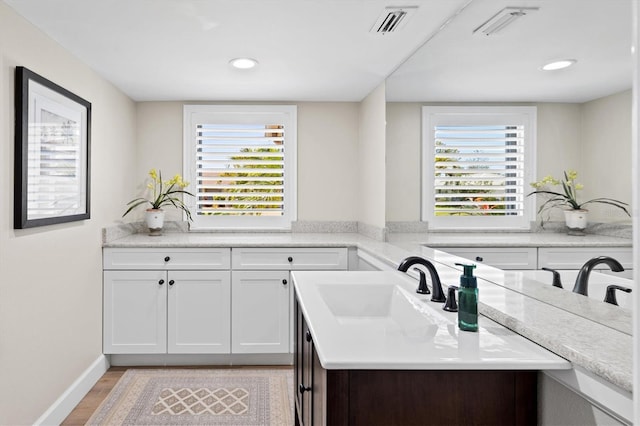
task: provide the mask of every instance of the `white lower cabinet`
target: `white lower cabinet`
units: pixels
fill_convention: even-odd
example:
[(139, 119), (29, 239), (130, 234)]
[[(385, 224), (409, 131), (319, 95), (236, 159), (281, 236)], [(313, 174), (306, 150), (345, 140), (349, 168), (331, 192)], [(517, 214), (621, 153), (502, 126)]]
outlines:
[(108, 354), (125, 353), (145, 353), (149, 354), (166, 353), (167, 336), (166, 331), (167, 300), (165, 271), (104, 271), (103, 328), (103, 352)]
[(104, 271), (104, 354), (156, 354), (160, 353), (189, 354), (193, 353), (208, 354), (230, 353), (230, 271)]
[(103, 352), (114, 355), (181, 354), (185, 358), (212, 354), (223, 360), (230, 360), (229, 356), (241, 355), (243, 360), (250, 359), (256, 354), (269, 355), (268, 360), (286, 359), (293, 351), (292, 312), (293, 294), (290, 281), (290, 270), (304, 270), (327, 269), (346, 270), (348, 266), (347, 247), (297, 248), (264, 247), (256, 248), (137, 248), (105, 248), (103, 253), (104, 273)]
[[(468, 259), (474, 262), (481, 262), (502, 269), (528, 270), (539, 269), (543, 267), (554, 269), (580, 269), (587, 260), (600, 256), (611, 256), (620, 262), (625, 269), (633, 269), (632, 252), (631, 247), (513, 247), (507, 248), (503, 247), (433, 247), (439, 250)], [(610, 269), (606, 265), (600, 264), (595, 269), (606, 271)]]
[(260, 248), (233, 248), (231, 262), (233, 270), (346, 270), (348, 266), (348, 252), (347, 248), (332, 248), (328, 247), (308, 248), (284, 248), (262, 247)]
[(255, 247), (253, 248), (233, 248), (231, 257), (232, 275), (232, 353), (259, 353), (292, 354), (294, 345), (293, 320), (293, 294), (289, 278), (290, 270), (348, 270), (348, 249), (344, 247)]
[[(545, 267), (555, 269), (580, 269), (585, 262), (592, 258), (602, 256), (610, 256), (620, 262), (625, 269), (633, 269), (633, 257), (632, 248), (616, 247), (592, 247), (570, 248), (565, 247), (549, 248), (538, 248), (538, 268)], [(610, 269), (606, 265), (602, 264), (596, 266), (596, 270), (602, 269), (606, 270)]]
[(194, 354), (219, 354), (230, 353), (230, 333), (231, 325), (230, 304), (231, 296), (230, 275), (229, 271), (169, 271), (167, 336), (168, 334), (167, 353)]
[(537, 249), (534, 247), (512, 247), (508, 248), (478, 247), (463, 248), (457, 247), (438, 247), (437, 249), (468, 259), (473, 262), (480, 262), (502, 269), (536, 269), (537, 259)]
[(288, 271), (232, 271), (232, 302), (231, 306), (232, 328), (232, 353), (288, 353), (290, 349), (290, 311), (291, 285)]

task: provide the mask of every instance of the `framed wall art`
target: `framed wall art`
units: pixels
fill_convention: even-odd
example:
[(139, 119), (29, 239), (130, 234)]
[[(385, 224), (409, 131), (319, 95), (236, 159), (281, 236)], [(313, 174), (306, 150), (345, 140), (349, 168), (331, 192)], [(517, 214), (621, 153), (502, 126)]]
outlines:
[(15, 100), (15, 173), (14, 196), (14, 229), (20, 229), (90, 219), (90, 151), (91, 103), (24, 67), (16, 67)]

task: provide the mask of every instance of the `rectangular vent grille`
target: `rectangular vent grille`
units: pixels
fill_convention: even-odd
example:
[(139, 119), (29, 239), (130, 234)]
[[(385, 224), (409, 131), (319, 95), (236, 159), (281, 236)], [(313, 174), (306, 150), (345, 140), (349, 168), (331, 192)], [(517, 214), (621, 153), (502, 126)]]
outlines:
[(418, 7), (412, 6), (411, 7), (395, 8), (386, 8), (371, 29), (370, 32), (380, 34), (385, 34), (397, 31), (405, 24), (409, 17)]
[(497, 34), (520, 18), (537, 11), (539, 7), (506, 7), (494, 15), (474, 30), (472, 34), (480, 34), (488, 36)]
[(377, 27), (376, 32), (379, 33), (386, 33), (395, 31), (400, 23), (407, 13), (403, 11), (398, 11), (396, 12), (392, 12), (388, 13), (381, 24)]

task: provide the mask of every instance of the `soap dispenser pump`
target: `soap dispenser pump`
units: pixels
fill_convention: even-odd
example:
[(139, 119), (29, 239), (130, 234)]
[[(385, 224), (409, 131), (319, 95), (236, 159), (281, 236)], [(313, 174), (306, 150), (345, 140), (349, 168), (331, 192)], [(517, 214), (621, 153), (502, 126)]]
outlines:
[(473, 269), (477, 266), (474, 264), (466, 264), (456, 263), (456, 265), (463, 267), (464, 273), (460, 277), (460, 286), (458, 292), (458, 324), (460, 329), (464, 331), (478, 331), (478, 308), (477, 310), (478, 299), (477, 279), (473, 274)]

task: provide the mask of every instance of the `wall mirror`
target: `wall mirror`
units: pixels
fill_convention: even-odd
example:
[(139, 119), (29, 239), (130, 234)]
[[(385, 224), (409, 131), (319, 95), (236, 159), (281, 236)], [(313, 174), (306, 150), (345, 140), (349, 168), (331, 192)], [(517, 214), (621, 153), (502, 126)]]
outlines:
[[(393, 164), (393, 157), (398, 157), (397, 164), (404, 164), (387, 172), (387, 219), (393, 221), (419, 221), (420, 210), (419, 165), (420, 135), (420, 109), (422, 105), (538, 105), (538, 127), (547, 120), (545, 132), (537, 134), (537, 175), (556, 174), (564, 167), (579, 167), (585, 186), (585, 199), (591, 199), (591, 195), (615, 198), (631, 203), (631, 95), (633, 66), (631, 53), (632, 37), (632, 0), (542, 0), (534, 1), (474, 0), (459, 2), (460, 11), (438, 30), (428, 36), (424, 44), (389, 76), (386, 82), (387, 128), (402, 128), (403, 135), (395, 140), (387, 138), (387, 162)], [(514, 17), (495, 33), (488, 35), (475, 30), (488, 20), (511, 6), (525, 8), (523, 15)], [(631, 220), (625, 216), (615, 216), (605, 209), (595, 221), (631, 225)], [(568, 59), (575, 61), (571, 67), (557, 71), (544, 71), (540, 68), (549, 61)], [(615, 146), (616, 174), (602, 166), (606, 147)], [(608, 133), (586, 145), (586, 141), (602, 125), (620, 127), (615, 135)], [(568, 111), (576, 111), (576, 133), (567, 125)], [(592, 111), (604, 111), (608, 116), (594, 115)], [(401, 182), (404, 188), (394, 188), (394, 182)], [(615, 104), (615, 109), (609, 108), (611, 98)], [(394, 199), (394, 192), (402, 195)]]
[(24, 67), (16, 67), (16, 108), (14, 212), (14, 228), (19, 229), (89, 219), (89, 151), (91, 104), (85, 100)]

